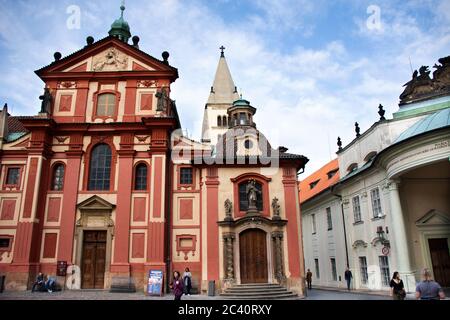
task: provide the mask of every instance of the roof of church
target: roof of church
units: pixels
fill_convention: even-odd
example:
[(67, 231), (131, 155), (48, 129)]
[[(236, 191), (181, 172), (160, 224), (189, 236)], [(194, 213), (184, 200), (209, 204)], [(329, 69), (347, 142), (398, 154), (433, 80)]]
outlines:
[(133, 45), (127, 43), (120, 40), (113, 36), (109, 35), (89, 45), (87, 45), (80, 49), (56, 61), (51, 62), (50, 64), (39, 69), (34, 72), (39, 75), (45, 70), (50, 67), (56, 64), (63, 63), (61, 62), (67, 61), (79, 54), (86, 51), (91, 49), (93, 47), (112, 40), (118, 41), (126, 45), (130, 50), (134, 50), (148, 58), (156, 62), (166, 66), (176, 72), (176, 77), (178, 77), (178, 69), (168, 64), (163, 60), (160, 60), (141, 50)]
[(224, 55), (222, 51), (217, 68), (211, 92), (208, 99), (207, 104), (231, 104), (235, 101), (239, 99), (239, 96)]
[[(299, 193), (300, 203), (303, 203), (317, 195), (332, 186), (338, 182), (340, 177), (338, 159), (336, 158), (326, 164), (321, 168), (304, 179), (300, 181), (299, 188)], [(333, 172), (335, 173), (330, 177), (328, 175)]]

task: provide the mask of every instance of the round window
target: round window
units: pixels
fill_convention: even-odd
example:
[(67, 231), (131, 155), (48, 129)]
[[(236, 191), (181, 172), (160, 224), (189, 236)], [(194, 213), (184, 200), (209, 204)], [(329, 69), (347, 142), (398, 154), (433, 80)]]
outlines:
[(253, 142), (251, 140), (247, 139), (246, 141), (245, 139), (244, 145), (246, 149), (251, 149), (253, 146)]

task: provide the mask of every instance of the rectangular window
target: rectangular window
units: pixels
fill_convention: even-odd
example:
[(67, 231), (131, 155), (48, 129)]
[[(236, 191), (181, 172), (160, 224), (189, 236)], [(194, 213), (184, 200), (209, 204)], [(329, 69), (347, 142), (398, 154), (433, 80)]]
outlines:
[(8, 249), (10, 246), (10, 240), (12, 239), (8, 238), (0, 238), (0, 249)]
[(312, 234), (316, 234), (316, 218), (315, 214), (313, 214), (311, 215), (312, 219)]
[(239, 112), (239, 124), (243, 125), (247, 123), (247, 119), (246, 114), (241, 112), (240, 114)]
[(318, 259), (314, 259), (315, 267), (316, 278), (319, 279), (320, 277), (319, 261)]
[(359, 257), (360, 270), (361, 276), (361, 284), (366, 285), (368, 281), (368, 274), (367, 265), (367, 261), (366, 257)]
[(361, 222), (361, 213), (360, 200), (359, 196), (356, 196), (352, 198), (353, 210), (354, 218), (354, 222)]
[(331, 265), (332, 277), (333, 281), (337, 281), (337, 274), (336, 263), (335, 258), (330, 258)]
[(382, 285), (385, 286), (389, 286), (390, 280), (390, 274), (388, 257), (386, 256), (379, 256), (379, 262), (381, 274)]
[(19, 183), (20, 172), (20, 168), (8, 168), (7, 173), (6, 185), (18, 185)]
[(181, 168), (180, 171), (180, 184), (185, 184), (189, 185), (192, 184), (193, 180), (193, 175), (192, 168)]
[(372, 203), (373, 217), (376, 218), (383, 216), (382, 215), (382, 211), (380, 195), (379, 190), (380, 189), (376, 188), (371, 190), (371, 199)]
[(332, 227), (332, 222), (331, 209), (332, 208), (328, 207), (326, 209), (327, 218), (327, 222), (328, 230), (332, 230), (333, 226)]

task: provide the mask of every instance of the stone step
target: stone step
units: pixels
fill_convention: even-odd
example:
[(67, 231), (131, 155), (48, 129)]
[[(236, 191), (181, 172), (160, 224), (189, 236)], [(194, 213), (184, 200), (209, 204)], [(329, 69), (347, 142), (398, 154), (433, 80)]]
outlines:
[(243, 296), (245, 297), (233, 295), (235, 296), (223, 296), (227, 298), (225, 299), (234, 300), (267, 300), (288, 299), (297, 299), (299, 295), (292, 293), (282, 293), (284, 294), (270, 295), (259, 295)]
[(286, 294), (292, 294), (293, 292), (285, 290), (283, 291), (274, 291), (276, 292), (270, 291), (250, 292), (225, 292), (221, 293), (221, 295), (226, 296), (242, 296), (240, 297), (249, 296), (256, 296), (254, 295), (263, 296), (275, 295)]
[(268, 288), (285, 288), (280, 285), (276, 284), (270, 284), (264, 285), (266, 284), (262, 284), (258, 285), (236, 285), (229, 288), (261, 288), (259, 287)]
[(260, 300), (287, 299), (291, 299), (298, 298), (298, 295), (288, 290), (284, 287), (278, 284), (260, 283), (254, 283), (252, 284), (243, 284), (235, 285), (224, 290), (220, 295), (221, 296), (227, 299), (238, 300), (236, 299), (245, 300)]
[(223, 290), (227, 293), (234, 293), (247, 292), (251, 293), (251, 292), (255, 293), (262, 292), (285, 292), (286, 290), (286, 289), (281, 287), (279, 288), (236, 288), (229, 288), (225, 290)]
[(279, 284), (275, 283), (248, 283), (244, 284), (237, 284), (232, 287), (237, 287), (254, 286), (280, 286)]

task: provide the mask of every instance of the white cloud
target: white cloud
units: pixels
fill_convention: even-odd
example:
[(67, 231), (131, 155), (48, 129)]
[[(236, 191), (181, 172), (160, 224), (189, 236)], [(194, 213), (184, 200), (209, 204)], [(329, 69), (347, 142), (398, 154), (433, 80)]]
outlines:
[[(325, 14), (318, 11), (322, 5), (326, 12), (325, 2), (297, 1), (271, 2), (264, 0), (255, 0), (262, 15), (253, 14), (243, 23), (229, 23), (204, 3), (172, 0), (168, 1), (136, 1), (127, 5), (125, 17), (130, 24), (133, 35), (140, 35), (140, 48), (158, 58), (164, 49), (170, 52), (169, 62), (179, 69), (180, 77), (172, 86), (172, 97), (176, 100), (183, 127), (198, 139), (200, 135), (203, 112), (219, 57), (218, 46), (223, 45), (227, 48), (225, 52), (236, 85), (243, 90), (244, 96), (258, 109), (255, 120), (258, 126), (274, 146), (283, 145), (294, 151), (308, 156), (311, 160), (307, 167), (307, 174), (319, 168), (335, 154), (337, 135), (341, 136), (345, 145), (354, 138), (354, 122), (358, 120), (363, 131), (378, 119), (377, 110), (379, 102), (385, 106), (388, 114), (396, 111), (402, 84), (410, 78), (409, 55), (416, 69), (421, 64), (433, 64), (438, 58), (448, 54), (450, 35), (445, 27), (433, 27), (433, 32), (423, 29), (415, 18), (393, 7), (382, 7), (382, 18), (386, 22), (383, 34), (371, 34), (361, 28), (366, 21), (356, 19), (354, 32), (349, 31), (347, 37), (355, 41), (373, 41), (373, 51), (358, 55), (353, 53), (345, 39), (333, 39), (326, 43), (312, 48), (300, 42), (283, 51), (273, 46), (269, 40), (271, 32), (287, 32), (296, 26), (305, 34), (307, 27), (304, 22), (308, 15)], [(17, 19), (12, 11), (4, 10), (0, 15), (0, 38), (7, 51), (6, 59), (12, 66), (6, 68), (0, 82), (0, 95), (16, 102), (14, 113), (35, 114), (39, 108), (38, 96), (42, 89), (42, 84), (32, 71), (51, 62), (53, 52), (59, 50), (65, 55), (79, 49), (88, 35), (94, 35), (96, 39), (106, 36), (110, 25), (119, 14), (119, 10), (105, 2), (80, 3), (82, 10), (82, 30), (70, 31), (63, 27), (66, 16), (63, 7), (58, 7), (55, 21), (47, 21), (46, 32), (37, 36), (24, 18)], [(448, 19), (445, 13), (434, 11), (442, 19)], [(448, 2), (442, 1), (439, 5), (444, 9)], [(9, 36), (14, 32), (21, 41)], [(316, 27), (311, 23), (309, 31)]]

